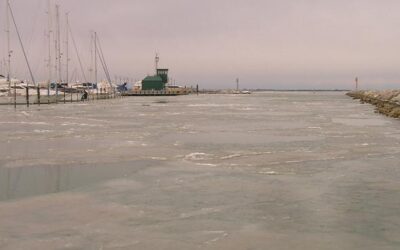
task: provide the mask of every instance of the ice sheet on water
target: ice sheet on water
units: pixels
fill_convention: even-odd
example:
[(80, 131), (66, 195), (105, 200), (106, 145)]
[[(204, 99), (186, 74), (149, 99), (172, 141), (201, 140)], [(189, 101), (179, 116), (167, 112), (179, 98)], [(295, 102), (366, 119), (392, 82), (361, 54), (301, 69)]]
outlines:
[(210, 154), (208, 154), (200, 152), (195, 152), (185, 155), (184, 159), (187, 160), (199, 161), (202, 160), (209, 159), (213, 156)]
[(383, 119), (379, 117), (377, 118), (334, 118), (331, 120), (335, 123), (337, 123), (350, 126), (361, 126), (359, 127), (368, 126), (383, 126), (391, 123), (389, 122), (391, 121)]

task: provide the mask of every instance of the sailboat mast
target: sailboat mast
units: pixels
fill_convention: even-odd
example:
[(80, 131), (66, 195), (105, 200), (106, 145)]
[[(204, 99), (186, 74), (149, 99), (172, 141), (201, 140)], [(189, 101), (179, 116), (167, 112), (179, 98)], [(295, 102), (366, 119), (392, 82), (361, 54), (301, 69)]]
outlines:
[(97, 68), (97, 32), (94, 32), (94, 64), (95, 70), (94, 68), (95, 74), (94, 72), (95, 79), (95, 83), (97, 86), (97, 73), (98, 75)]
[[(54, 46), (55, 59), (54, 63), (55, 75), (55, 82), (56, 102), (57, 104), (58, 96), (58, 76), (57, 78), (58, 70), (58, 63), (59, 59), (58, 48), (59, 46), (58, 41), (58, 37), (56, 33), (53, 33), (54, 41)], [(57, 14), (58, 6), (58, 5), (56, 5), (55, 8)], [(55, 25), (55, 32), (57, 32), (57, 28)], [(57, 18), (55, 21), (57, 22)]]
[(106, 77), (111, 88), (112, 88), (111, 78), (109, 72), (104, 56), (101, 45), (99, 38), (97, 36), (97, 40), (98, 44), (96, 46), (98, 50), (99, 58), (104, 70)]
[(60, 23), (59, 6), (60, 5), (56, 5), (56, 12), (57, 30), (57, 36), (58, 46), (57, 50), (58, 62), (58, 81), (61, 85), (62, 81), (61, 58), (61, 38)]
[(52, 78), (52, 55), (51, 46), (52, 40), (51, 36), (52, 32), (52, 26), (51, 7), (51, 0), (48, 0), (48, 13), (47, 11), (48, 19), (48, 60), (48, 79), (47, 96), (51, 95), (50, 94), (50, 86)]
[[(74, 48), (76, 53), (79, 64), (81, 70), (82, 76), (83, 77), (85, 82), (87, 82), (87, 80), (84, 68), (83, 67), (81, 59), (78, 51), (74, 37), (72, 31), (71, 27), (68, 22), (67, 27), (69, 31)], [(90, 72), (90, 69), (89, 70)]]
[(89, 78), (92, 83), (94, 78), (93, 75), (93, 66), (94, 62), (93, 57), (93, 37), (94, 35), (92, 31), (90, 34), (90, 61), (89, 74)]
[(17, 26), (13, 12), (10, 4), (8, 4), (8, 6), (12, 20), (14, 25), (19, 42), (22, 50), (23, 55), (29, 71), (31, 78), (32, 81), (35, 87), (36, 83), (30, 66), (26, 52), (22, 42), (21, 36), (19, 32), (18, 26)]
[[(36, 83), (30, 66), (26, 52), (22, 42), (21, 36), (19, 32), (19, 30), (17, 26), (13, 12), (13, 11), (9, 2), (8, 1), (8, 6), (9, 12), (13, 22), (15, 29), (21, 48), (26, 63), (29, 71), (30, 76), (34, 86), (36, 86)], [(29, 87), (28, 82), (27, 80), (26, 93), (26, 101), (28, 108), (29, 106)], [(14, 108), (16, 108), (16, 84), (14, 80)], [(39, 93), (40, 95), (39, 88), (37, 88), (38, 94), (38, 98), (40, 98)]]
[(69, 14), (68, 12), (64, 15), (66, 15), (66, 82), (68, 85), (69, 81), (69, 49)]
[(6, 3), (6, 24), (7, 42), (7, 79), (9, 94), (11, 93), (11, 54), (12, 52), (10, 46), (10, 18), (9, 14), (10, 0), (7, 0)]

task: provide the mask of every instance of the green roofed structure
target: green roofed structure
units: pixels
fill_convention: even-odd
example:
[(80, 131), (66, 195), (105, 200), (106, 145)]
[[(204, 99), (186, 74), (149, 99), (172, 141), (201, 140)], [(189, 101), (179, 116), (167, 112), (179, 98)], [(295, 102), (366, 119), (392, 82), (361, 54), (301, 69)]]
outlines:
[(165, 88), (165, 84), (160, 76), (156, 75), (157, 76), (149, 76), (145, 77), (142, 81), (142, 90), (164, 90)]
[(142, 90), (164, 90), (165, 88), (166, 83), (168, 83), (168, 69), (157, 69), (157, 75), (145, 77), (142, 81)]
[(186, 95), (190, 93), (192, 89), (175, 85), (174, 86), (168, 85), (169, 79), (168, 74), (170, 70), (163, 68), (159, 68), (158, 65), (159, 59), (158, 54), (156, 54), (155, 61), (155, 74), (146, 76), (144, 79), (136, 83), (131, 90), (126, 93), (123, 93), (123, 95), (130, 96), (167, 96)]
[(168, 69), (159, 69), (158, 66), (158, 62), (159, 58), (157, 54), (155, 59), (156, 69), (156, 74), (153, 76), (149, 76), (145, 77), (142, 81), (142, 90), (157, 90), (157, 91), (161, 90), (165, 90), (165, 87), (168, 82)]

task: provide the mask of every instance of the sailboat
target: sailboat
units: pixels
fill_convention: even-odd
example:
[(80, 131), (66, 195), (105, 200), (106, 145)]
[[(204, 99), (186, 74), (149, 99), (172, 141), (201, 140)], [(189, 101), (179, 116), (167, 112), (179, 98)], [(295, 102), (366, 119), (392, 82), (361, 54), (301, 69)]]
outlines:
[[(39, 104), (54, 103), (56, 100), (55, 91), (50, 89), (50, 95), (48, 95), (47, 89), (42, 89), (24, 82), (17, 79), (10, 79), (11, 87), (8, 86), (8, 80), (5, 85), (3, 79), (0, 78), (0, 105), (8, 105), (12, 104), (19, 105), (24, 104), (22, 105), (29, 104)], [(26, 97), (28, 92), (28, 98)]]
[[(6, 17), (7, 49), (8, 58), (7, 63), (7, 76), (0, 76), (0, 104), (28, 104), (26, 105), (41, 103), (46, 103), (55, 102), (56, 100), (54, 93), (49, 93), (47, 89), (46, 90), (40, 89), (38, 85), (36, 84), (22, 41), (14, 16), (13, 12), (11, 7), (10, 0), (6, 0)], [(10, 16), (12, 20), (21, 46), (21, 47), (29, 72), (31, 78), (32, 84), (27, 81), (22, 81), (18, 79), (11, 77), (11, 57), (12, 51), (10, 48)]]

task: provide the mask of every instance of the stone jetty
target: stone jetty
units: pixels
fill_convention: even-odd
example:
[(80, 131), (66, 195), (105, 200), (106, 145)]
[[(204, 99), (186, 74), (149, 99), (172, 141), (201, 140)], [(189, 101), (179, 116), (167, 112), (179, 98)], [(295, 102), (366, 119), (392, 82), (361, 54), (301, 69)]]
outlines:
[(369, 103), (375, 105), (377, 112), (384, 114), (388, 116), (396, 118), (400, 118), (400, 90), (383, 90), (379, 91), (365, 90), (361, 90), (359, 91), (352, 91), (346, 94), (355, 99), (359, 99), (363, 103)]

